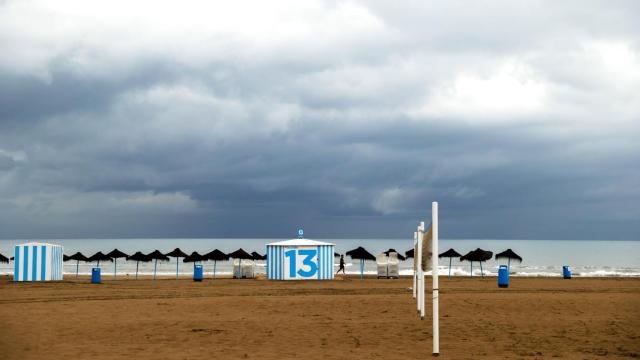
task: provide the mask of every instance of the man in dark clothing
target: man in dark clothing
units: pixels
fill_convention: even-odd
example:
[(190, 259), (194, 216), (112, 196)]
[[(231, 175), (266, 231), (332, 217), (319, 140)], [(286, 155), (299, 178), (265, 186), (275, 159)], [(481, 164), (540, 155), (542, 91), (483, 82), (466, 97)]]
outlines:
[(345, 275), (345, 266), (344, 257), (342, 254), (340, 257), (339, 269), (336, 273), (336, 276), (341, 270)]

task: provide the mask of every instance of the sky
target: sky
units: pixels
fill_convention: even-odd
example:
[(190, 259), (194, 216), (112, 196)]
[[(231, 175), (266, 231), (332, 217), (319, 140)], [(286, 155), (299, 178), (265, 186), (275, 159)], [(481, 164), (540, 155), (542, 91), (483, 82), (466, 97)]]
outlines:
[(432, 201), (439, 201), (441, 238), (640, 240), (640, 1), (231, 1), (64, 1), (2, 0), (0, 8), (0, 238), (295, 237), (298, 226), (311, 238), (411, 238), (418, 221), (430, 221)]

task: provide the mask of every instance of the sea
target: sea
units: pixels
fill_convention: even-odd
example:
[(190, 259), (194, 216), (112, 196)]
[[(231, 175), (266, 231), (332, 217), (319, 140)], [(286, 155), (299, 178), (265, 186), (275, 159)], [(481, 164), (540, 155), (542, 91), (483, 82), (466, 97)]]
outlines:
[[(479, 248), (498, 253), (510, 248), (523, 258), (522, 263), (510, 263), (510, 276), (535, 277), (562, 277), (562, 266), (569, 266), (574, 277), (640, 277), (640, 241), (572, 240), (519, 240), (441, 239), (439, 243), (440, 253), (452, 248), (461, 254)], [(147, 253), (157, 249), (165, 254), (177, 247), (186, 253), (197, 252), (204, 254), (217, 248), (226, 253), (242, 248), (248, 252), (256, 251), (263, 255), (266, 250), (265, 244), (286, 239), (151, 239), (28, 239), (0, 239), (0, 253), (9, 258), (13, 256), (15, 245), (33, 241), (46, 242), (62, 245), (67, 256), (79, 251), (88, 256), (98, 251), (106, 253), (116, 248), (128, 254), (140, 251)], [(413, 247), (413, 239), (315, 239), (336, 244), (335, 251), (342, 254), (361, 245), (374, 255), (392, 248), (403, 254)], [(115, 270), (120, 278), (135, 276), (136, 262), (118, 258), (117, 263), (101, 262), (100, 267), (103, 276), (112, 276)], [(438, 271), (442, 276), (471, 276), (471, 264), (455, 259), (441, 258)], [(176, 265), (182, 277), (193, 273), (193, 264), (180, 262), (176, 264), (176, 258), (171, 258), (170, 262), (157, 262), (157, 276), (176, 275)], [(88, 275), (97, 264), (69, 261), (64, 263), (64, 276)], [(493, 259), (482, 264), (482, 271), (478, 263), (473, 263), (473, 276), (496, 276), (499, 265), (506, 264), (506, 260), (497, 261)], [(229, 275), (233, 272), (231, 262), (224, 261), (215, 263), (217, 275)], [(345, 255), (346, 274), (360, 274), (359, 260), (353, 261)], [(412, 259), (400, 262), (399, 269), (401, 275), (412, 275)], [(152, 275), (154, 270), (154, 263), (139, 263), (139, 275)], [(14, 267), (12, 260), (9, 264), (0, 263), (0, 275), (12, 275)], [(375, 261), (365, 261), (365, 274), (375, 275), (377, 270)], [(208, 261), (203, 263), (206, 276), (213, 276), (214, 262)], [(258, 274), (266, 272), (265, 261), (257, 261), (255, 270)], [(334, 263), (337, 271), (338, 258)]]

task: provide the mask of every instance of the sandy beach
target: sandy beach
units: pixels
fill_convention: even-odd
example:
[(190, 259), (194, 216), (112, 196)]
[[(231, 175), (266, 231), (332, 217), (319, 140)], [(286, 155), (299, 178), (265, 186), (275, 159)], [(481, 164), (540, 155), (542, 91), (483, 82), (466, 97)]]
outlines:
[[(125, 357), (139, 359), (233, 359), (237, 358), (270, 359), (291, 358), (332, 359), (423, 359), (431, 356), (430, 301), (426, 318), (423, 322), (416, 317), (414, 300), (408, 290), (412, 279), (387, 280), (344, 278), (323, 282), (284, 282), (257, 280), (208, 279), (201, 284), (185, 279), (106, 280), (100, 285), (91, 285), (86, 277), (57, 283), (13, 283), (10, 277), (1, 277), (0, 282), (0, 353), (3, 359), (113, 359)], [(627, 358), (640, 356), (640, 278), (601, 278), (564, 280), (555, 278), (512, 278), (509, 289), (497, 289), (496, 278), (444, 278), (441, 283), (441, 357), (451, 359), (506, 358)]]

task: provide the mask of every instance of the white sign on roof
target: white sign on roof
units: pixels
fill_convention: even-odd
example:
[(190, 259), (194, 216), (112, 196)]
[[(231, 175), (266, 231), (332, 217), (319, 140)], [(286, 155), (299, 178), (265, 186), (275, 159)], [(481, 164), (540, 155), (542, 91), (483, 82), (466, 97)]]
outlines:
[(266, 244), (269, 246), (312, 246), (331, 245), (335, 246), (335, 244), (307, 239), (292, 239), (290, 240), (282, 241)]

